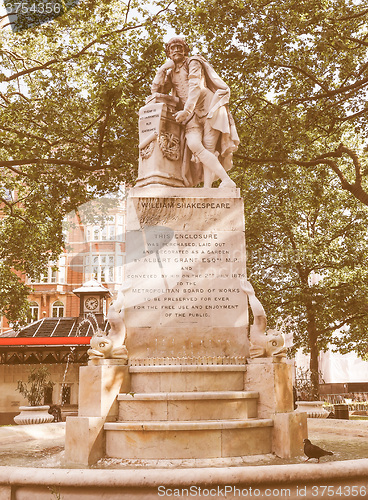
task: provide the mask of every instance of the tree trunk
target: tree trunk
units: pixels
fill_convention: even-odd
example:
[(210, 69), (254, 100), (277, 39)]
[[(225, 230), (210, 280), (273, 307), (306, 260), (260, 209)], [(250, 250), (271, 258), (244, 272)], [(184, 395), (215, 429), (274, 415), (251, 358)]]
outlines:
[(318, 339), (318, 333), (316, 325), (316, 319), (314, 305), (313, 294), (306, 294), (306, 301), (305, 303), (307, 311), (307, 324), (308, 340), (310, 352), (310, 369), (311, 373), (312, 395), (312, 400), (319, 400), (319, 369), (318, 362), (319, 350), (317, 341)]
[(312, 396), (313, 400), (319, 400), (319, 373), (318, 358), (319, 352), (317, 344), (317, 339), (315, 338), (312, 340), (310, 337), (310, 368), (311, 374), (312, 392)]

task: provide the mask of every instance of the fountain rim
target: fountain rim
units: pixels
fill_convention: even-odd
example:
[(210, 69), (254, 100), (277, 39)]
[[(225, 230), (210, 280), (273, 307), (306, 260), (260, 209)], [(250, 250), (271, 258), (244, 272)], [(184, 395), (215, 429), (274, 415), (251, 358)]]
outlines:
[(157, 487), (161, 485), (181, 487), (197, 484), (215, 485), (244, 484), (251, 485), (258, 484), (295, 483), (300, 482), (317, 484), (321, 481), (342, 481), (347, 478), (350, 482), (353, 478), (366, 478), (368, 474), (368, 459), (351, 460), (317, 463), (223, 467), (184, 468), (176, 469), (161, 468), (149, 469), (145, 468), (109, 469), (82, 469), (76, 468), (70, 469), (0, 466), (0, 485), (46, 485), (83, 487), (87, 486), (114, 487)]

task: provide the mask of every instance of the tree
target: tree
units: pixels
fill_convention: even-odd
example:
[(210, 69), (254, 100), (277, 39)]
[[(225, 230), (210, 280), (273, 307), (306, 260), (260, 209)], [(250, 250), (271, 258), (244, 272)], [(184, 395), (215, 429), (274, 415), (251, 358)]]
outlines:
[(368, 209), (340, 188), (332, 173), (325, 168), (311, 172), (307, 167), (298, 167), (291, 178), (290, 172), (282, 174), (276, 179), (270, 179), (265, 167), (249, 180), (249, 188), (246, 194), (246, 234), (248, 250), (250, 279), (254, 285), (272, 324), (281, 319), (286, 323), (291, 319), (294, 336), (294, 349), (301, 348), (310, 353), (310, 367), (312, 378), (314, 397), (318, 399), (318, 353), (332, 346), (344, 354), (353, 350), (362, 355), (367, 352), (366, 326), (368, 319), (368, 243), (366, 236), (368, 219)]
[(367, 3), (350, 0), (287, 0), (283, 1), (245, 0), (198, 0), (192, 1), (179, 1), (170, 19), (178, 32), (182, 30), (211, 61), (232, 88), (232, 111), (240, 132), (241, 144), (236, 160), (238, 182), (251, 169), (266, 165), (271, 172), (280, 168), (295, 170), (296, 166), (306, 166), (312, 170), (319, 165), (327, 165), (340, 181), (340, 185), (363, 203), (368, 205), (367, 173), (368, 87), (367, 64), (368, 36), (367, 29), (368, 7)]
[[(258, 0), (213, 0), (179, 1), (168, 18), (178, 33), (183, 32), (192, 43), (193, 47), (205, 55), (230, 86), (232, 93), (231, 106), (240, 137), (240, 147), (234, 158), (233, 178), (242, 189), (246, 204), (247, 246), (252, 256), (250, 263), (251, 279), (271, 318), (294, 318), (296, 346), (310, 350), (315, 398), (318, 390), (317, 369), (318, 352), (331, 342), (344, 353), (352, 349), (363, 355), (367, 349), (365, 335), (367, 283), (366, 264), (366, 213), (364, 205), (368, 205), (367, 169), (368, 63), (367, 3), (348, 0), (286, 0), (282, 2)], [(333, 335), (338, 328), (345, 328), (345, 334), (339, 339)], [(313, 272), (323, 278), (311, 287)]]
[(111, 0), (90, 0), (79, 5), (54, 21), (16, 34), (2, 29), (0, 43), (0, 281), (0, 315), (6, 315), (11, 322), (25, 316), (24, 300), (29, 290), (22, 282), (23, 277), (37, 278), (44, 272), (49, 261), (57, 258), (63, 247), (62, 222), (66, 214), (85, 202), (110, 191), (117, 190), (122, 181), (129, 183), (135, 178), (138, 153), (137, 111), (149, 93), (148, 86), (162, 51), (161, 35), (157, 20), (166, 7), (150, 6), (150, 13), (139, 2)]

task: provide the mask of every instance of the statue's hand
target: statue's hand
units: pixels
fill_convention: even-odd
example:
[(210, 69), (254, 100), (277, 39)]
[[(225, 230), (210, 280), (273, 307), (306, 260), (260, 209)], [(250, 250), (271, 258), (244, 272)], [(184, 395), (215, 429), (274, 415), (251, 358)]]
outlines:
[(173, 60), (169, 59), (159, 68), (159, 70), (166, 71), (175, 67), (175, 64)]
[(189, 111), (183, 110), (178, 112), (173, 115), (175, 119), (178, 123), (181, 123), (188, 119), (190, 113), (187, 112)]

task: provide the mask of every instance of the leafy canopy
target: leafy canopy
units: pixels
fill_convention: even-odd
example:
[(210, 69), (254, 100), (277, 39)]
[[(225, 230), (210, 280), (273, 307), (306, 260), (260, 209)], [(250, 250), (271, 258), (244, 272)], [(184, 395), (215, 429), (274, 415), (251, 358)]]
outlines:
[(0, 315), (5, 314), (11, 322), (25, 316), (24, 300), (30, 289), (20, 282), (23, 275), (36, 279), (44, 272), (49, 261), (57, 258), (63, 248), (62, 223), (65, 215), (89, 200), (108, 192), (117, 190), (122, 182), (131, 183), (135, 178), (138, 152), (137, 111), (149, 93), (149, 83), (162, 55), (161, 33), (157, 21), (165, 7), (151, 5), (149, 11), (136, 1), (123, 2), (118, 0), (98, 1), (91, 0), (82, 3), (54, 21), (16, 34), (5, 29), (1, 30), (0, 53)]
[(368, 84), (368, 5), (366, 1), (358, 2), (350, 0), (287, 0), (283, 1), (243, 0), (213, 0), (179, 1), (169, 20), (178, 31), (183, 31), (197, 48), (207, 56), (232, 89), (232, 108), (241, 138), (241, 145), (236, 163), (239, 182), (253, 166), (264, 165), (269, 167), (284, 166), (294, 169), (296, 165), (314, 167), (324, 163), (332, 170), (343, 188), (348, 190), (364, 204), (368, 204), (367, 178)]

